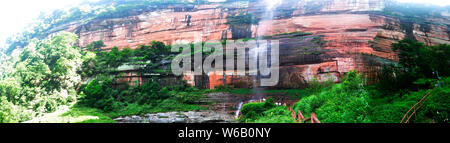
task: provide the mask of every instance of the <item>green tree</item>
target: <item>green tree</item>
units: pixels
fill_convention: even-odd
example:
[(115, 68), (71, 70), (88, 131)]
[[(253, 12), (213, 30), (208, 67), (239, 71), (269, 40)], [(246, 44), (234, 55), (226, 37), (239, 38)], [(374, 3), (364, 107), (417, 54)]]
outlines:
[(20, 80), (20, 84), (22, 88), (19, 100), (21, 105), (34, 107), (32, 108), (39, 113), (55, 111), (57, 106), (69, 103), (76, 99), (75, 89), (81, 81), (81, 77), (78, 73), (82, 64), (81, 53), (80, 49), (73, 46), (77, 40), (77, 36), (72, 33), (62, 32), (50, 39), (38, 41), (39, 40), (33, 40), (24, 50), (21, 54), (18, 62), (15, 67), (17, 71), (16, 74)]
[(437, 71), (441, 73), (441, 75), (448, 75), (449, 73), (450, 57), (448, 56), (450, 53), (450, 45), (443, 44), (436, 46), (426, 46), (420, 42), (416, 42), (410, 39), (406, 39), (400, 41), (397, 43), (392, 44), (393, 50), (399, 52), (399, 63), (403, 68), (405, 72), (409, 72), (413, 74), (418, 74), (418, 76), (426, 77), (430, 78), (434, 78), (436, 76), (432, 73)]
[(107, 79), (102, 80), (102, 83), (100, 83), (99, 80), (94, 80), (90, 82), (88, 86), (84, 89), (84, 94), (86, 95), (82, 98), (81, 103), (82, 104), (87, 106), (101, 109), (105, 111), (112, 111), (113, 109), (113, 105), (115, 100), (114, 97), (118, 95), (118, 91), (112, 88), (112, 79)]
[(86, 44), (86, 49), (90, 51), (94, 51), (98, 52), (102, 50), (101, 48), (105, 47), (106, 46), (103, 41), (99, 40), (101, 41), (95, 41), (87, 45)]
[(26, 111), (25, 112), (25, 108), (20, 106), (14, 105), (13, 103), (9, 102), (5, 96), (0, 96), (0, 123), (17, 123), (31, 119), (32, 115), (30, 112)]

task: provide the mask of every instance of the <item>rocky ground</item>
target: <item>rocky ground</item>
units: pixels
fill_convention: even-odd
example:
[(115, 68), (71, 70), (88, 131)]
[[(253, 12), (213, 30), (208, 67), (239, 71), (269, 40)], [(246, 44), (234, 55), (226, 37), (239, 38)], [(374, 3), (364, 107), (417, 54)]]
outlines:
[(238, 122), (236, 118), (236, 113), (239, 109), (239, 105), (241, 105), (245, 103), (262, 101), (269, 98), (269, 96), (274, 98), (278, 101), (285, 103), (293, 103), (294, 101), (298, 101), (298, 99), (289, 99), (285, 96), (265, 94), (245, 95), (239, 95), (228, 93), (220, 92), (216, 92), (207, 94), (205, 99), (201, 102), (210, 110), (202, 111), (176, 112), (161, 113), (151, 114), (147, 114), (144, 116), (129, 116), (113, 119), (117, 122), (122, 123), (234, 123)]
[(238, 98), (234, 98), (232, 94), (226, 93), (211, 93), (206, 95), (207, 98), (200, 103), (213, 103), (205, 106), (210, 110), (204, 111), (200, 111), (178, 112), (158, 113), (154, 114), (147, 114), (144, 116), (133, 116), (121, 117), (114, 120), (120, 123), (230, 123), (237, 122), (236, 118), (234, 115), (236, 109), (235, 104), (239, 104)]
[(148, 114), (144, 116), (135, 116), (123, 117), (115, 119), (114, 120), (120, 123), (232, 123), (237, 122), (236, 118), (232, 115), (221, 112), (211, 111), (200, 111), (196, 112), (194, 111), (190, 111), (188, 112), (172, 112), (166, 113)]

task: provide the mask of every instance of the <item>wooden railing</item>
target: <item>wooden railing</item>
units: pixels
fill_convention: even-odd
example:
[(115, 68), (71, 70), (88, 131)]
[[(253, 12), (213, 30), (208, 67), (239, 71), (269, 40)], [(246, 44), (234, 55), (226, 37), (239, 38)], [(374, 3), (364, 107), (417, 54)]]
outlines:
[(314, 112), (312, 113), (311, 114), (310, 118), (305, 118), (299, 109), (297, 115), (296, 113), (293, 109), (293, 107), (288, 107), (288, 109), (287, 110), (291, 112), (291, 115), (294, 120), (298, 123), (308, 123), (306, 122), (310, 121), (310, 123), (321, 123), (318, 119), (315, 113)]
[(433, 89), (428, 93), (419, 101), (412, 107), (409, 110), (404, 116), (402, 119), (403, 120), (399, 123), (409, 123), (410, 119), (414, 116), (415, 118), (417, 115), (417, 111), (420, 110), (420, 109), (423, 105), (426, 100), (430, 95), (433, 91), (435, 89)]

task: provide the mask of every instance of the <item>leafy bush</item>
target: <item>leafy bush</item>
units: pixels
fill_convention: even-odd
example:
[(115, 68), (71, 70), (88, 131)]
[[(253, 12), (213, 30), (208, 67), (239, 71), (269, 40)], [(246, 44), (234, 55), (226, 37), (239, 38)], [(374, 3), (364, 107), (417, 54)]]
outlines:
[(295, 123), (295, 121), (291, 116), (291, 112), (287, 111), (285, 106), (278, 106), (264, 112), (262, 116), (252, 122), (257, 123)]
[(291, 112), (287, 110), (287, 107), (283, 106), (277, 106), (273, 103), (273, 99), (271, 97), (270, 99), (263, 103), (251, 103), (245, 104), (241, 110), (241, 111), (243, 115), (239, 120), (242, 122), (253, 123), (295, 123), (295, 121), (291, 116)]
[(406, 74), (415, 74), (417, 78), (413, 79), (414, 81), (420, 78), (435, 78), (438, 71), (440, 76), (449, 76), (450, 72), (448, 65), (450, 65), (450, 57), (448, 56), (450, 53), (450, 45), (443, 44), (436, 46), (425, 46), (424, 43), (414, 41), (409, 39), (404, 40), (398, 42), (400, 43), (395, 43), (392, 45), (392, 49), (399, 52), (399, 56), (400, 62), (399, 60), (400, 68)]
[(428, 89), (416, 91), (409, 91), (406, 93), (397, 93), (396, 95), (386, 96), (375, 98), (372, 104), (372, 119), (374, 122), (393, 123), (399, 123), (408, 110), (413, 106), (427, 94), (431, 92), (431, 93), (424, 103), (421, 109), (418, 112), (416, 117), (409, 121), (414, 122), (432, 122), (447, 123), (449, 117), (448, 115), (450, 102), (449, 98), (450, 94), (450, 78), (447, 77), (442, 80), (443, 88), (436, 88), (432, 93), (430, 88)]
[(328, 88), (333, 86), (335, 82), (334, 81), (334, 77), (330, 76), (332, 75), (327, 75), (327, 80), (325, 82), (321, 82), (316, 78), (315, 78), (311, 81), (310, 82), (308, 86), (308, 90), (314, 92), (320, 92), (320, 91)]
[[(380, 80), (369, 93), (372, 94), (372, 120), (375, 122), (390, 122), (399, 123), (404, 115), (408, 110), (428, 93), (430, 92), (432, 87), (440, 80), (442, 87), (434, 90), (428, 98), (421, 109), (417, 114), (417, 117), (411, 120), (411, 122), (448, 122), (448, 106), (450, 103), (448, 100), (448, 78), (442, 79), (442, 76), (448, 76), (450, 73), (448, 66), (450, 63), (449, 55), (450, 49), (450, 45), (425, 46), (425, 44), (408, 39), (406, 39), (392, 45), (394, 51), (398, 51), (400, 60), (398, 65), (388, 65), (384, 67), (379, 76)], [(439, 74), (441, 77), (437, 78)]]
[(161, 87), (160, 86), (157, 82), (150, 82), (140, 87), (141, 89), (140, 88), (141, 93), (142, 93), (140, 97), (138, 97), (137, 102), (142, 105), (142, 104), (149, 103), (161, 100), (167, 99), (168, 97), (167, 93), (165, 94), (160, 94)]
[(271, 98), (267, 100), (265, 101), (267, 102), (259, 103), (250, 103), (246, 104), (242, 107), (241, 112), (243, 115), (241, 119), (239, 120), (244, 121), (252, 121), (258, 119), (259, 117), (264, 115), (263, 113), (268, 110), (272, 109), (273, 108), (277, 106), (273, 103), (273, 99)]
[(103, 41), (99, 40), (101, 41), (95, 41), (87, 45), (86, 44), (86, 49), (90, 51), (101, 51), (101, 48), (106, 46)]
[[(43, 40), (34, 40), (22, 51), (14, 64), (14, 72), (11, 76), (0, 82), (0, 96), (5, 97), (5, 103), (4, 108), (13, 109), (12, 107), (23, 108), (25, 107), (34, 112), (39, 116), (44, 113), (54, 112), (60, 105), (67, 105), (76, 101), (76, 93), (75, 89), (81, 81), (81, 76), (77, 73), (80, 69), (82, 61), (81, 56), (81, 50), (73, 46), (77, 40), (77, 36), (72, 33), (62, 32), (49, 39)], [(5, 105), (9, 103), (11, 103), (11, 106)], [(13, 111), (17, 110), (9, 110)]]
[[(433, 122), (442, 123), (448, 123), (449, 121), (449, 113), (450, 109), (447, 107), (450, 107), (450, 86), (446, 86), (445, 88), (439, 88), (434, 91), (427, 100), (421, 110), (419, 115), (416, 120), (419, 121), (425, 121), (428, 119), (430, 119), (432, 123)], [(450, 78), (447, 78), (447, 84), (450, 84)]]
[(112, 111), (113, 109), (114, 101), (115, 101), (113, 96), (118, 94), (118, 91), (111, 88), (112, 87), (112, 83), (111, 79), (103, 81), (102, 82), (101, 84), (98, 80), (93, 80), (84, 90), (84, 94), (86, 95), (82, 98), (80, 103), (87, 106), (101, 109), (105, 111)]
[(252, 14), (245, 13), (241, 13), (241, 14), (235, 16), (231, 15), (227, 16), (227, 21), (229, 22), (225, 23), (232, 26), (235, 25), (242, 25), (257, 24), (260, 20), (260, 18), (252, 15)]
[(321, 92), (317, 95), (313, 95), (309, 97), (300, 100), (294, 107), (294, 111), (300, 110), (304, 114), (307, 119), (309, 113), (315, 112), (317, 116), (321, 122), (340, 123), (347, 123), (370, 122), (369, 115), (368, 92), (364, 88), (364, 83), (361, 74), (357, 74), (354, 70), (346, 74), (346, 76), (341, 84), (334, 85), (331, 90), (325, 90)]
[(1, 81), (0, 82), (0, 96), (4, 96), (7, 100), (13, 103), (18, 103), (20, 99), (18, 99), (20, 92), (20, 85), (17, 81), (17, 80), (10, 78), (12, 79), (8, 79)]
[(17, 123), (31, 119), (32, 115), (32, 113), (28, 111), (25, 111), (25, 108), (20, 106), (17, 106), (7, 100), (5, 96), (1, 96), (0, 99), (0, 123)]
[(112, 79), (107, 78), (107, 79), (94, 80), (88, 85), (87, 85), (83, 91), (85, 95), (80, 99), (80, 104), (86, 106), (101, 109), (106, 112), (118, 112), (116, 113), (109, 113), (114, 116), (131, 115), (140, 115), (145, 113), (175, 111), (182, 111), (201, 110), (202, 108), (194, 104), (204, 97), (203, 93), (199, 91), (195, 92), (188, 92), (173, 90), (174, 89), (185, 89), (182, 85), (178, 86), (161, 88), (159, 84), (156, 81), (147, 83), (141, 86), (127, 86), (121, 89), (116, 89), (112, 88)]
[(176, 98), (177, 96), (178, 101), (182, 101), (180, 102), (188, 104), (193, 104), (197, 103), (202, 100), (205, 96), (202, 93), (198, 92), (178, 92)]
[[(140, 48), (134, 50), (127, 48), (120, 51), (118, 47), (114, 47), (110, 52), (105, 51), (93, 50), (95, 52), (86, 52), (83, 58), (84, 60), (82, 74), (87, 78), (97, 77), (97, 78), (83, 88), (83, 96), (80, 103), (85, 106), (101, 109), (106, 112), (119, 112), (112, 115), (119, 115), (135, 113), (137, 114), (146, 113), (154, 111), (164, 111), (194, 109), (198, 109), (198, 105), (192, 105), (200, 100), (205, 96), (198, 89), (190, 86), (184, 82), (175, 86), (163, 87), (158, 83), (159, 77), (154, 77), (143, 85), (133, 86), (126, 84), (117, 84), (117, 78), (119, 73), (118, 68), (123, 65), (134, 65), (141, 68), (135, 70), (140, 74), (152, 74), (159, 73), (163, 75), (165, 70), (163, 65), (173, 57), (170, 51), (171, 47), (161, 42), (153, 41), (149, 46), (141, 44)], [(88, 45), (96, 50), (102, 46), (102, 41), (97, 41)], [(162, 106), (167, 106), (166, 109), (159, 108)]]

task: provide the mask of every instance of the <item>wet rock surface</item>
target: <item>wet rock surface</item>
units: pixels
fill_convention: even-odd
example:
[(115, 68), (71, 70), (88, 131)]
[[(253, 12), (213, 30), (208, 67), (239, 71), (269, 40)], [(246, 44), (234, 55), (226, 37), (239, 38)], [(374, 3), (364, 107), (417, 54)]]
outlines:
[(204, 111), (175, 112), (161, 113), (147, 114), (144, 116), (129, 116), (113, 119), (120, 123), (237, 123), (238, 121), (236, 118), (236, 113), (243, 104), (251, 102), (262, 102), (264, 99), (273, 98), (275, 102), (289, 105), (293, 105), (299, 99), (291, 98), (282, 94), (266, 94), (258, 93), (258, 90), (262, 90), (264, 89), (256, 89), (255, 94), (247, 95), (240, 95), (222, 92), (212, 93), (207, 94), (205, 100), (199, 102), (201, 103), (211, 103), (206, 105), (205, 106), (210, 110)]
[(164, 113), (148, 114), (144, 116), (132, 116), (122, 117), (115, 119), (114, 120), (120, 123), (233, 123), (237, 122), (233, 115), (229, 114), (225, 114), (220, 112), (212, 111), (190, 111), (188, 112), (172, 112)]

